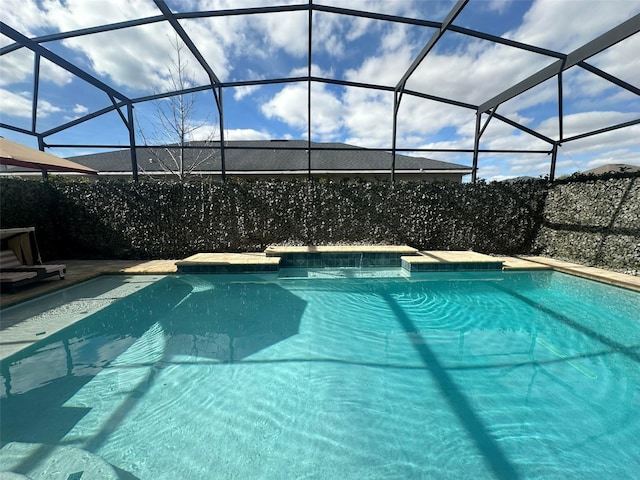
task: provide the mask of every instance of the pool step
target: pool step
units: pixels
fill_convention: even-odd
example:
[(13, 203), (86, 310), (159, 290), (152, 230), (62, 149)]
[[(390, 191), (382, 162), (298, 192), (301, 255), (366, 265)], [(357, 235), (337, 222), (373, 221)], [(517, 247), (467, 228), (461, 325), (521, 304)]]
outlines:
[(503, 259), (468, 251), (421, 251), (405, 245), (398, 246), (390, 245), (374, 245), (372, 246), (273, 246), (260, 253), (200, 253), (176, 262), (178, 273), (277, 273), (283, 268), (335, 268), (390, 267), (401, 268), (410, 273), (448, 271), (478, 271), (503, 269)]
[(411, 273), (430, 272), (480, 271), (495, 270), (502, 270), (503, 266), (503, 261), (491, 256), (470, 251), (422, 251), (416, 256), (403, 256), (401, 259), (403, 268)]
[(280, 268), (331, 268), (354, 267), (401, 267), (401, 256), (408, 256), (417, 254), (417, 249), (404, 245), (366, 245), (364, 246), (275, 246), (267, 248), (265, 252), (267, 257), (277, 257), (281, 259)]
[(178, 273), (259, 273), (270, 272), (277, 273), (280, 265), (280, 257), (270, 257), (262, 253), (199, 253), (177, 262), (176, 263)]

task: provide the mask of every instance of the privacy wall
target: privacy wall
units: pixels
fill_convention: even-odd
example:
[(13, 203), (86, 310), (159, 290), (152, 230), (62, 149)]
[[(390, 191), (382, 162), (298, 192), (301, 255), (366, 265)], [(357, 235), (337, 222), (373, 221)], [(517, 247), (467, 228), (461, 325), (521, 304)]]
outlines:
[(61, 181), (40, 182), (11, 179), (0, 180), (0, 219), (2, 228), (36, 226), (44, 260), (71, 258), (182, 258), (198, 252), (217, 252), (260, 251), (270, 244), (312, 245), (365, 243), (380, 244), (406, 244), (420, 249), (443, 250), (464, 250), (500, 254), (541, 254), (588, 264), (630, 271), (638, 270), (640, 263), (640, 175), (623, 178), (560, 182), (551, 186), (541, 181), (485, 184), (349, 182), (263, 181), (232, 183), (170, 183), (110, 181), (85, 182)]
[(477, 184), (429, 183), (318, 182), (266, 181), (231, 183), (135, 183), (122, 181), (70, 182), (53, 181), (45, 183), (5, 178), (1, 183), (1, 227), (36, 226), (44, 259), (78, 258), (180, 258), (199, 252), (261, 251), (271, 244), (317, 245), (343, 243), (406, 244), (422, 249), (451, 249), (498, 253), (521, 253), (531, 251), (541, 221), (546, 190), (542, 182)]
[(582, 264), (600, 266), (626, 271), (640, 275), (640, 175), (623, 178), (578, 181), (559, 183), (550, 189), (545, 206), (543, 224), (536, 242), (536, 248), (544, 255), (556, 258), (572, 260)]

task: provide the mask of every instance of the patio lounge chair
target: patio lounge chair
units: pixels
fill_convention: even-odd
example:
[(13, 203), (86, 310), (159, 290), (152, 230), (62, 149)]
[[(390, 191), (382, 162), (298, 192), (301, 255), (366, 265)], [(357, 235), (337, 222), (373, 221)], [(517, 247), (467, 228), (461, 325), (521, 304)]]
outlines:
[(25, 265), (22, 263), (12, 250), (8, 249), (0, 251), (0, 269), (2, 272), (4, 277), (6, 273), (30, 272), (36, 274), (37, 280), (48, 278), (57, 275), (60, 279), (64, 279), (66, 272), (66, 265), (62, 264), (53, 265), (51, 264)]
[(38, 276), (37, 272), (31, 271), (8, 271), (2, 270), (0, 273), (0, 286), (3, 290), (7, 289), (12, 291), (16, 288), (29, 283), (36, 281)]

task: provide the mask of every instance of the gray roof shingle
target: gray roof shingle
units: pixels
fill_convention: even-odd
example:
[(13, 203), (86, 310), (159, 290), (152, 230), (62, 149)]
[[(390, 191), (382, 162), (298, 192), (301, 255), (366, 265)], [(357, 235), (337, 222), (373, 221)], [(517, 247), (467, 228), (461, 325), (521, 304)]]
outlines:
[[(306, 171), (308, 167), (307, 144), (306, 140), (259, 140), (255, 141), (233, 141), (225, 142), (225, 169), (230, 172), (277, 172)], [(358, 172), (377, 170), (391, 170), (392, 154), (386, 151), (371, 150), (341, 143), (312, 143), (311, 165), (313, 171), (335, 171), (340, 170)], [(130, 150), (126, 149), (101, 153), (71, 157), (68, 159), (103, 172), (131, 172)], [(195, 163), (199, 163), (194, 171), (219, 171), (221, 167), (219, 143), (191, 142), (185, 152), (185, 170), (190, 170)], [(455, 171), (463, 174), (470, 173), (470, 167), (422, 157), (415, 157), (396, 154), (396, 170)], [(136, 147), (136, 154), (139, 168), (148, 172), (163, 171), (158, 157), (166, 163), (171, 162), (167, 148)], [(178, 153), (178, 147), (171, 150)]]

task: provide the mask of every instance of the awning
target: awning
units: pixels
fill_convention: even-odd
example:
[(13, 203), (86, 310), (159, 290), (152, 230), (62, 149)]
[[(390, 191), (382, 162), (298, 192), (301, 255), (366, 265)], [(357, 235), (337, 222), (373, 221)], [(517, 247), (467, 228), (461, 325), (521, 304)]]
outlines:
[(42, 171), (54, 171), (73, 172), (97, 175), (98, 171), (71, 161), (19, 144), (4, 138), (0, 137), (0, 164), (11, 165), (34, 169), (38, 169)]

